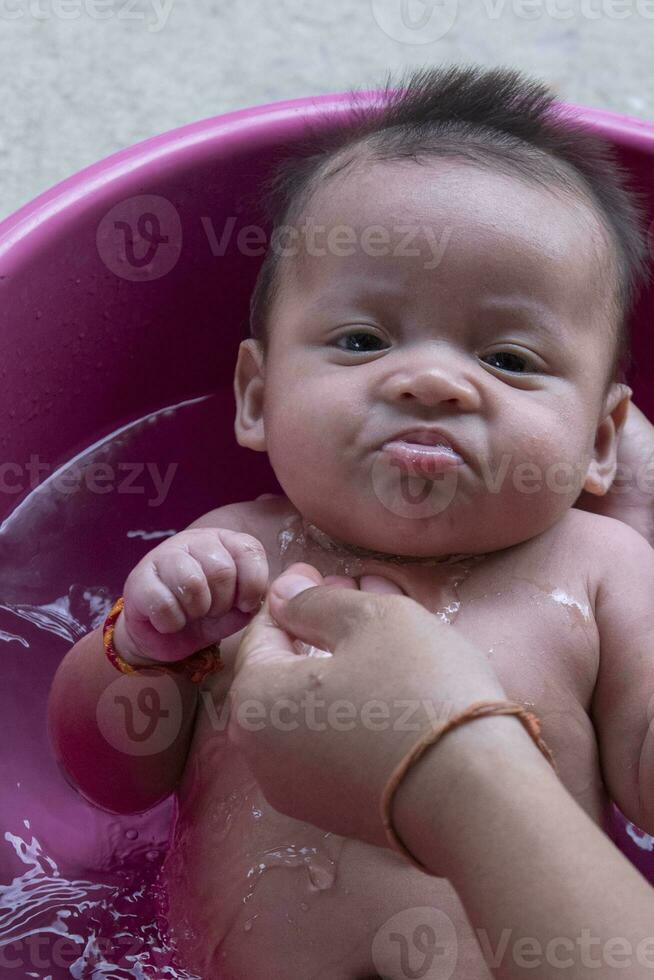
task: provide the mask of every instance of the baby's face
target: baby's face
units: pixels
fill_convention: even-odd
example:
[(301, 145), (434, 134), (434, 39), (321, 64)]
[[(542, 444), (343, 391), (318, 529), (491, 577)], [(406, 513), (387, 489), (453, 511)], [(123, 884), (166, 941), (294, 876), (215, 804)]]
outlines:
[[(589, 473), (598, 427), (605, 415), (603, 384), (610, 357), (608, 315), (610, 268), (604, 231), (588, 207), (550, 189), (444, 158), (418, 166), (414, 161), (377, 164), (332, 178), (315, 194), (299, 226), (299, 257), (286, 262), (283, 289), (269, 321), (270, 350), (264, 365), (252, 340), (242, 343), (237, 370), (237, 441), (267, 453), (283, 490), (304, 517), (338, 540), (391, 554), (420, 556), (493, 551), (524, 541), (552, 526), (575, 501)], [(389, 459), (381, 445), (401, 431), (433, 424), (458, 444), (464, 464), (430, 478)]]

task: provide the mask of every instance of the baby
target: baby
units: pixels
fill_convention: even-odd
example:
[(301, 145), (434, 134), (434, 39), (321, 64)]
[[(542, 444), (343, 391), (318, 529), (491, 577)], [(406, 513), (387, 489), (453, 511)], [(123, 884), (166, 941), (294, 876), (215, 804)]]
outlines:
[[(286, 164), (272, 190), (275, 225), (288, 236), (284, 247), (270, 248), (252, 298), (252, 337), (241, 343), (234, 375), (238, 444), (267, 454), (284, 493), (217, 508), (149, 552), (129, 574), (114, 635), (115, 650), (134, 665), (181, 660), (220, 638), (224, 669), (197, 685), (178, 675), (161, 674), (177, 699), (179, 735), (155, 754), (117, 752), (98, 729), (97, 704), (110, 683), (140, 684), (119, 674), (104, 656), (99, 630), (81, 639), (64, 660), (54, 681), (49, 717), (55, 748), (71, 778), (89, 800), (116, 812), (143, 811), (175, 790), (179, 807), (174, 837), (164, 868), (171, 930), (182, 962), (205, 980), (366, 980), (371, 977), (448, 976), (471, 980), (491, 978), (479, 943), (448, 880), (423, 875), (397, 854), (287, 818), (272, 809), (226, 734), (225, 710), (240, 635), (273, 578), (294, 561), (307, 561), (334, 583), (347, 574), (369, 589), (388, 578), (490, 657), (507, 695), (537, 713), (563, 783), (590, 817), (603, 826), (610, 797), (641, 829), (654, 834), (654, 742), (647, 731), (654, 688), (654, 552), (643, 536), (617, 520), (572, 507), (582, 494), (602, 496), (615, 477), (617, 444), (632, 392), (616, 378), (626, 348), (625, 321), (647, 264), (640, 209), (602, 143), (553, 119), (548, 88), (510, 70), (418, 69), (378, 105), (315, 137), (312, 153)], [(393, 915), (435, 908), (451, 924), (436, 941), (455, 945), (456, 972), (418, 972), (412, 927), (379, 941)], [(390, 705), (392, 722), (411, 724), (410, 716)], [(331, 652), (299, 646), (320, 664)], [(125, 713), (116, 698), (115, 726)], [(411, 650), (398, 651), (411, 670)]]

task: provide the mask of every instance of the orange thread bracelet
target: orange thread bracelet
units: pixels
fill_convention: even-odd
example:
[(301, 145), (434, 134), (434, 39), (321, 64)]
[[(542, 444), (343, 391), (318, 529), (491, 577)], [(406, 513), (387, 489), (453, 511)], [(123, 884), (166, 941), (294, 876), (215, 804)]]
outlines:
[(103, 644), (106, 655), (111, 664), (120, 672), (126, 674), (133, 674), (148, 670), (156, 670), (185, 676), (194, 683), (201, 683), (207, 676), (223, 669), (224, 665), (220, 652), (220, 643), (214, 643), (196, 652), (190, 656), (180, 661), (169, 663), (155, 662), (147, 665), (137, 666), (129, 663), (116, 651), (113, 641), (115, 624), (124, 607), (124, 598), (121, 596), (116, 600), (104, 622), (103, 629)]
[(393, 798), (397, 788), (411, 766), (418, 761), (425, 751), (448, 732), (471, 720), (490, 715), (507, 715), (512, 714), (517, 716), (541, 752), (557, 773), (557, 767), (551, 751), (540, 735), (540, 722), (536, 715), (514, 702), (477, 702), (445, 724), (427, 731), (393, 771), (381, 796), (381, 817), (387, 838), (392, 848), (404, 856), (413, 866), (430, 875), (430, 870), (414, 857), (398, 836), (393, 825), (391, 813)]

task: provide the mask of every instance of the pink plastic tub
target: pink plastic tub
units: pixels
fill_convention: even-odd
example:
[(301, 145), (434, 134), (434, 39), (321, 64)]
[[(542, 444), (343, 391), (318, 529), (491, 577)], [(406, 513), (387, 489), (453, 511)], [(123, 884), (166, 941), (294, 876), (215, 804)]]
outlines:
[[(154, 923), (160, 910), (154, 886), (144, 898), (143, 882), (152, 883), (165, 846), (173, 807), (171, 800), (139, 817), (119, 818), (91, 808), (65, 783), (51, 755), (45, 728), (45, 699), (57, 663), (77, 637), (100, 621), (135, 561), (161, 537), (181, 529), (200, 513), (222, 503), (280, 489), (264, 455), (242, 450), (234, 441), (232, 375), (239, 340), (248, 335), (248, 300), (264, 251), (250, 225), (266, 226), (256, 202), (257, 190), (280, 150), (303, 134), (306, 119), (323, 110), (348, 112), (347, 96), (329, 95), (248, 109), (186, 126), (126, 149), (64, 181), (0, 224), (0, 611), (3, 743), (0, 819), (0, 977), (182, 976)], [(648, 193), (654, 218), (654, 125), (610, 113), (580, 109), (582, 118), (615, 143), (638, 188)], [(639, 406), (654, 419), (653, 340), (654, 292), (641, 298), (633, 322), (635, 367), (629, 380)], [(617, 820), (620, 845), (654, 882), (653, 840)], [(173, 473), (167, 490), (154, 476)], [(86, 479), (92, 462), (94, 482)]]

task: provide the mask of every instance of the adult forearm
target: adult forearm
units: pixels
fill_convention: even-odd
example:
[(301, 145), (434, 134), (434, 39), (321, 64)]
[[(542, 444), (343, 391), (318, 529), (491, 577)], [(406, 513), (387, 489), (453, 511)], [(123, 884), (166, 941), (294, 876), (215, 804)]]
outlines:
[(460, 896), (491, 970), (499, 978), (565, 978), (607, 980), (618, 975), (631, 980), (654, 976), (654, 892), (605, 835), (575, 803), (515, 718), (486, 718), (447, 734), (409, 773), (397, 794), (393, 813), (398, 832), (414, 855), (435, 873), (449, 878)]
[(70, 781), (93, 803), (114, 812), (137, 812), (147, 809), (174, 791), (183, 770), (189, 747), (197, 701), (197, 687), (186, 679), (166, 674), (121, 675), (108, 661), (104, 654), (101, 631), (97, 629), (84, 637), (67, 653), (56, 672), (49, 698), (48, 721), (54, 751)]

